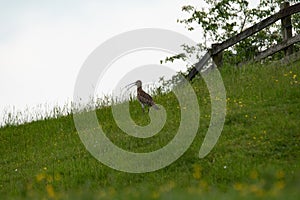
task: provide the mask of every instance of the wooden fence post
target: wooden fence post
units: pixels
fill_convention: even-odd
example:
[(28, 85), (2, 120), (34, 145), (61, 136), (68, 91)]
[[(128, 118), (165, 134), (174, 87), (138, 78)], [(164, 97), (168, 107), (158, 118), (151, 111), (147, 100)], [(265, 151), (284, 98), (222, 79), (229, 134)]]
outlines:
[[(218, 68), (221, 67), (222, 67), (223, 63), (223, 51), (220, 52), (214, 55), (212, 55), (212, 58), (214, 62)], [(216, 44), (212, 44), (212, 51), (219, 45), (217, 42)]]
[[(291, 15), (289, 15), (281, 19), (281, 26), (283, 41), (287, 41), (288, 39), (292, 37), (292, 30)], [(290, 46), (284, 49), (285, 55), (291, 55), (293, 52), (293, 45)], [(290, 4), (289, 2), (285, 2), (280, 5), (280, 9), (282, 10), (290, 6)]]

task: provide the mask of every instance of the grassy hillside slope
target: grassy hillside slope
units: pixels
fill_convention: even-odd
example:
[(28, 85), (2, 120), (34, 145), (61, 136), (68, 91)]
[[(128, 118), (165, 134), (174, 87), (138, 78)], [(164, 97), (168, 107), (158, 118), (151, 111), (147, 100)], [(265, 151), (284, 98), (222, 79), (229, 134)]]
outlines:
[[(209, 95), (203, 80), (196, 78), (192, 84), (197, 94), (201, 112), (201, 119), (198, 133), (193, 143), (183, 156), (166, 168), (154, 172), (141, 174), (132, 174), (116, 171), (102, 164), (92, 157), (81, 142), (75, 128), (72, 116), (68, 116), (25, 124), (17, 126), (7, 126), (0, 129), (0, 199), (142, 199), (197, 199), (201, 198), (206, 199), (238, 199), (242, 198), (249, 199), (261, 198), (272, 199), (297, 199), (300, 195), (299, 189), (300, 181), (300, 61), (295, 63), (283, 66), (264, 66), (260, 65), (248, 66), (242, 68), (224, 67), (221, 72), (227, 92), (227, 114), (224, 128), (221, 136), (217, 144), (208, 156), (203, 159), (198, 159), (198, 153), (209, 124), (210, 116), (210, 102)], [(109, 107), (96, 110), (102, 127), (109, 138), (116, 144), (124, 149), (139, 152), (148, 152), (160, 148), (168, 143), (176, 133), (180, 119), (179, 106), (173, 93), (155, 96), (155, 101), (164, 106), (168, 114), (168, 120), (160, 133), (149, 139), (139, 139), (127, 136), (118, 128), (114, 121)], [(146, 125), (149, 121), (149, 117), (143, 114), (137, 101), (131, 103), (131, 115), (138, 125)]]

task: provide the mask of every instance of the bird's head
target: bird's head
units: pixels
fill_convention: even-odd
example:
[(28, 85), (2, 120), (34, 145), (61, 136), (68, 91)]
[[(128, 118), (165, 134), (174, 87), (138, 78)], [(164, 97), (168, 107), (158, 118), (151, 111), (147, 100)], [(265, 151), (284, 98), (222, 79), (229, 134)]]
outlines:
[(136, 82), (131, 83), (124, 87), (128, 87), (128, 89), (136, 85), (138, 88), (142, 86), (142, 84), (141, 80), (137, 80)]
[(142, 86), (142, 82), (139, 80), (138, 79), (135, 83), (135, 84), (137, 87), (141, 87)]

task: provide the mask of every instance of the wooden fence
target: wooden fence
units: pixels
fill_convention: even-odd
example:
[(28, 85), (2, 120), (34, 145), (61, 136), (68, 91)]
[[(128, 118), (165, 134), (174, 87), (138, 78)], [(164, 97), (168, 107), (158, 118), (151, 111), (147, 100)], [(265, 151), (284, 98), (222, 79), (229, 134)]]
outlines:
[(224, 50), (243, 40), (276, 22), (276, 21), (281, 20), (282, 32), (283, 41), (280, 43), (264, 51), (259, 53), (255, 58), (256, 61), (260, 60), (269, 56), (281, 50), (285, 50), (285, 55), (289, 55), (293, 53), (293, 44), (300, 41), (300, 35), (295, 35), (297, 36), (292, 37), (292, 30), (291, 15), (296, 14), (294, 13), (300, 12), (300, 3), (290, 6), (289, 1), (282, 4), (279, 12), (275, 14), (248, 28), (236, 35), (232, 37), (221, 43), (213, 44), (211, 49), (205, 54), (189, 73), (187, 79), (192, 80), (198, 72), (202, 70), (203, 67), (212, 56), (214, 63), (218, 66), (222, 66), (223, 52)]

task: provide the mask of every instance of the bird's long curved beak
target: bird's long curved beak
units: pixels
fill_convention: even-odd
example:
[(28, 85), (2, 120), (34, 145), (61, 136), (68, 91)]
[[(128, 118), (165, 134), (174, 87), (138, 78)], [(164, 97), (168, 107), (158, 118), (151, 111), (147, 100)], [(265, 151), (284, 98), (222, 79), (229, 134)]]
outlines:
[(125, 86), (128, 90), (130, 88), (133, 87), (136, 83), (136, 82), (132, 82), (134, 83), (131, 83)]

